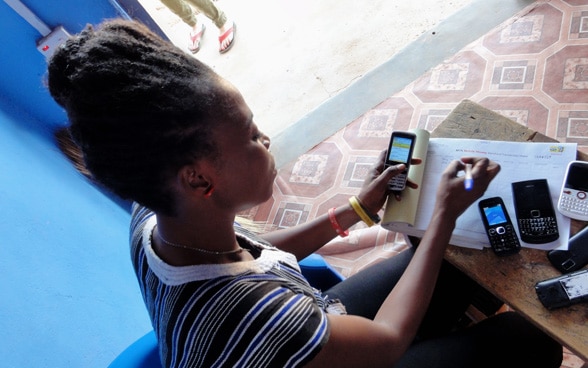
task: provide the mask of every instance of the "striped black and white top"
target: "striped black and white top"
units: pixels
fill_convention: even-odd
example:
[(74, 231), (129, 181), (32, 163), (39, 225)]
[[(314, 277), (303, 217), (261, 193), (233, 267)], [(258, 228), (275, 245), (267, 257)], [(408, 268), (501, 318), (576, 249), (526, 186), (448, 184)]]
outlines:
[(327, 302), (316, 289), (312, 288), (301, 274), (295, 258), (292, 254), (281, 251), (239, 226), (234, 227), (241, 245), (260, 254), (254, 261), (224, 264), (184, 266), (178, 267), (167, 264), (156, 255), (151, 246), (151, 235), (157, 221), (152, 211), (134, 204), (131, 225), (131, 251), (132, 261), (146, 306), (159, 341), (160, 357), (165, 367), (300, 367), (315, 356), (328, 339), (329, 331), (326, 315)]

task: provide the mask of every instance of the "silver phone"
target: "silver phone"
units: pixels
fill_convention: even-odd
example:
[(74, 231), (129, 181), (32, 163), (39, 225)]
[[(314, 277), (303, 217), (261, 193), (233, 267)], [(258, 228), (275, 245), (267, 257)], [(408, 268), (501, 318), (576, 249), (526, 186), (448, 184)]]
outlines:
[(557, 207), (558, 211), (564, 215), (571, 218), (588, 222), (588, 162), (582, 161), (571, 161), (568, 165), (561, 189)]
[(400, 164), (405, 164), (406, 168), (403, 172), (392, 178), (388, 184), (389, 189), (393, 191), (402, 191), (405, 187), (408, 176), (408, 172), (416, 142), (416, 134), (411, 132), (395, 131), (392, 134), (388, 148), (385, 164), (385, 168)]

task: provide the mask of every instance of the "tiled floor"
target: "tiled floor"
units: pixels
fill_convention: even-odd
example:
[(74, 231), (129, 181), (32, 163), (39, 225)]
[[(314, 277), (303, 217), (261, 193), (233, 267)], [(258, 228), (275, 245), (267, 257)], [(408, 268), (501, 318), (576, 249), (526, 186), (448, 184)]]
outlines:
[[(392, 130), (404, 130), (418, 127), (433, 130), (462, 99), (469, 99), (509, 117), (523, 125), (561, 141), (577, 142), (580, 150), (588, 153), (588, 5), (585, 0), (549, 1), (539, 1), (430, 71), (398, 93), (386, 99), (344, 128), (280, 170), (272, 200), (253, 210), (251, 214), (255, 219), (280, 227), (291, 226), (325, 212), (331, 206), (345, 202), (349, 195), (356, 194), (366, 171), (375, 160), (378, 153), (385, 148)], [(371, 262), (369, 258), (396, 247), (387, 245), (377, 253), (365, 248), (360, 258), (351, 265), (331, 257), (332, 262), (346, 275)], [(370, 237), (377, 237), (379, 243), (404, 243), (381, 229)], [(351, 241), (363, 244), (363, 239)]]
[[(521, 124), (546, 135), (567, 142), (576, 142), (580, 150), (588, 153), (588, 2), (584, 0), (553, 0), (536, 2), (480, 39), (471, 44), (409, 85), (398, 93), (386, 99), (334, 135), (281, 169), (275, 187), (273, 199), (249, 212), (252, 218), (279, 227), (288, 227), (307, 220), (326, 212), (328, 208), (345, 203), (350, 195), (356, 194), (366, 172), (380, 151), (385, 149), (391, 130), (404, 130), (418, 127), (433, 130), (462, 99), (469, 99), (511, 118)], [(338, 238), (319, 252), (346, 276), (384, 257), (392, 256), (407, 246), (402, 236), (376, 227), (352, 233), (344, 242)], [(571, 354), (567, 354), (563, 367), (582, 367), (584, 363)]]

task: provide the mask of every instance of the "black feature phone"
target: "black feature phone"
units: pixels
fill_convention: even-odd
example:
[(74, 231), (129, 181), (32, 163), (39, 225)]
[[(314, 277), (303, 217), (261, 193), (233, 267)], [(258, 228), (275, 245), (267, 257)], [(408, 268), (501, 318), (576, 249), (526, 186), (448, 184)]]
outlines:
[(578, 303), (588, 301), (588, 270), (581, 270), (576, 272), (553, 278), (538, 282), (535, 286), (536, 292), (539, 299), (544, 306), (549, 309), (554, 309), (567, 306)]
[(392, 134), (389, 144), (385, 163), (385, 167), (387, 167), (399, 164), (405, 164), (406, 168), (401, 174), (397, 175), (391, 179), (388, 185), (390, 190), (395, 191), (401, 191), (405, 188), (408, 172), (412, 157), (415, 144), (416, 144), (416, 134), (409, 132), (394, 131)]
[(557, 207), (560, 213), (571, 218), (584, 221), (588, 221), (588, 162), (582, 161), (573, 161), (568, 164), (565, 176), (564, 182), (562, 186)]
[(478, 204), (481, 216), (483, 220), (486, 232), (492, 248), (497, 255), (502, 256), (518, 253), (521, 248), (520, 243), (513, 225), (503, 201), (500, 197), (494, 197), (481, 200)]
[(558, 226), (548, 184), (546, 179), (537, 179), (512, 183), (513, 198), (520, 237), (523, 242), (534, 244), (548, 243), (557, 240), (559, 236)]
[(588, 264), (588, 225), (569, 239), (567, 250), (561, 250), (555, 249), (548, 252), (547, 254), (550, 261), (561, 273), (569, 273), (580, 269)]

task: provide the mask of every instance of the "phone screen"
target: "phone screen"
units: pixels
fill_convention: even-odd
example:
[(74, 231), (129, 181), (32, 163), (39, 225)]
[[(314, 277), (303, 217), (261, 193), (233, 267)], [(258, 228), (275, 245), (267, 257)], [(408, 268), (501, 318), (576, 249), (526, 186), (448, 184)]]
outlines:
[(394, 136), (389, 149), (388, 161), (391, 161), (399, 163), (409, 164), (409, 159), (413, 142), (413, 139), (409, 137)]
[(508, 222), (504, 210), (500, 204), (496, 204), (496, 205), (488, 207), (484, 207), (483, 210), (489, 226), (492, 226)]
[(546, 180), (532, 180), (524, 182), (513, 183), (513, 194), (519, 218), (530, 218), (554, 216), (553, 207), (548, 185)]
[(567, 188), (585, 192), (588, 191), (588, 165), (582, 165), (573, 163), (570, 167), (568, 173), (567, 179), (565, 184), (565, 188)]

